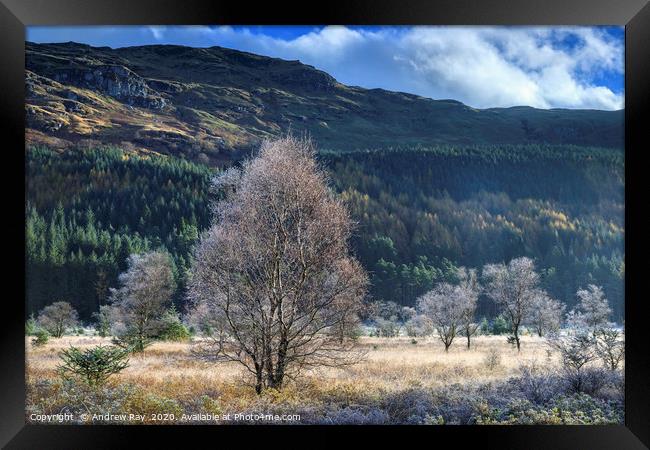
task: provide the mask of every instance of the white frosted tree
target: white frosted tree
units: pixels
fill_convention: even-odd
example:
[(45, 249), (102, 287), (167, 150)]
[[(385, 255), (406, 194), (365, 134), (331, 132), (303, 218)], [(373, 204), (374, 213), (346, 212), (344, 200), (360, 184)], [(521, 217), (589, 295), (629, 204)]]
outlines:
[(430, 291), (418, 298), (416, 305), (418, 313), (429, 319), (434, 327), (439, 338), (443, 342), (446, 352), (447, 352), (462, 325), (465, 303), (462, 290), (459, 286), (444, 282), (437, 285)]
[(620, 331), (612, 326), (608, 327), (602, 327), (597, 330), (595, 341), (595, 349), (596, 353), (608, 369), (615, 371), (624, 359), (625, 350), (624, 333)]
[(409, 337), (426, 337), (431, 335), (434, 331), (434, 329), (430, 319), (425, 316), (421, 314), (416, 314), (407, 321), (405, 325), (406, 332)]
[(577, 309), (588, 327), (594, 329), (607, 325), (611, 314), (611, 310), (602, 288), (593, 284), (589, 284), (586, 289), (579, 289), (576, 294), (579, 300)]
[(209, 360), (238, 362), (252, 375), (256, 392), (261, 393), (264, 388), (281, 388), (286, 378), (294, 378), (303, 370), (322, 365), (333, 366), (354, 362), (358, 359), (352, 329), (358, 325), (357, 317), (366, 293), (367, 275), (357, 260), (350, 256), (348, 242), (353, 224), (344, 205), (328, 186), (328, 178), (315, 159), (316, 152), (310, 140), (288, 137), (263, 143), (257, 157), (244, 162), (241, 169), (228, 171), (212, 185), (224, 199), (214, 203), (215, 221), (203, 234), (196, 250), (189, 291), (199, 321), (211, 331), (211, 336), (195, 348), (195, 354)]
[(544, 290), (538, 290), (536, 296), (534, 297), (527, 323), (535, 330), (539, 337), (543, 337), (546, 333), (552, 333), (560, 329), (562, 318), (564, 314), (565, 306), (557, 300), (551, 297)]
[(172, 262), (168, 252), (154, 251), (149, 253), (131, 255), (128, 260), (128, 270), (119, 276), (120, 288), (111, 290), (111, 316), (113, 323), (116, 344), (126, 347), (135, 352), (142, 352), (151, 342), (161, 330), (161, 318), (171, 304), (171, 299), (176, 287), (174, 279)]
[(66, 330), (75, 326), (78, 324), (78, 314), (71, 304), (63, 301), (58, 301), (47, 306), (38, 314), (37, 324), (51, 335), (57, 338), (62, 337)]
[(585, 331), (584, 328), (577, 327), (571, 329), (564, 335), (554, 332), (547, 335), (546, 339), (549, 346), (558, 352), (562, 363), (562, 369), (573, 390), (577, 392), (581, 392), (585, 382), (585, 368), (598, 357), (595, 348), (595, 341), (593, 335)]
[(536, 271), (533, 260), (524, 256), (512, 260), (507, 264), (489, 264), (483, 267), (483, 276), (486, 280), (485, 293), (501, 308), (509, 323), (511, 338), (516, 345), (518, 351), (520, 351), (520, 338), (519, 334), (522, 323), (528, 318), (534, 302), (539, 294), (539, 276)]

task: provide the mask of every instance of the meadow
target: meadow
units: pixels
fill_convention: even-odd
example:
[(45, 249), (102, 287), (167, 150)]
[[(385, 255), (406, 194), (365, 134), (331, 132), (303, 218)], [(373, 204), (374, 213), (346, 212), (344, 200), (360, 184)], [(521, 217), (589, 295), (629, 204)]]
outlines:
[(587, 423), (617, 423), (622, 421), (622, 374), (605, 371), (595, 366), (586, 392), (571, 392), (564, 383), (559, 360), (542, 339), (531, 335), (523, 337), (521, 353), (507, 343), (505, 336), (479, 336), (473, 339), (472, 348), (468, 350), (464, 339), (456, 339), (447, 354), (441, 342), (432, 337), (415, 339), (406, 337), (384, 338), (362, 336), (357, 344), (363, 356), (357, 364), (336, 368), (317, 368), (289, 381), (280, 392), (270, 388), (258, 396), (248, 383), (245, 371), (236, 363), (208, 363), (193, 356), (190, 342), (156, 342), (140, 355), (131, 355), (128, 368), (113, 377), (102, 388), (91, 388), (72, 380), (63, 380), (57, 373), (60, 351), (72, 345), (81, 349), (110, 344), (110, 338), (80, 335), (52, 339), (43, 347), (32, 347), (27, 340), (27, 421), (42, 422), (49, 415), (68, 413), (76, 423), (229, 424), (237, 423), (370, 424)]

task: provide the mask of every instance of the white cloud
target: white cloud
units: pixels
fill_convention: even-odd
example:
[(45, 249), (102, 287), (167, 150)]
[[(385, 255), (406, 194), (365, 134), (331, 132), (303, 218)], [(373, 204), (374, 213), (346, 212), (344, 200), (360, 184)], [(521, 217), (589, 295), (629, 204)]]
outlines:
[(148, 28), (151, 33), (156, 40), (161, 40), (164, 38), (165, 34), (165, 28), (160, 26), (150, 26)]
[[(574, 108), (619, 109), (623, 107), (623, 93), (613, 91), (599, 82), (603, 75), (623, 76), (623, 43), (597, 27), (389, 27), (372, 29), (338, 26), (328, 26), (294, 38), (280, 38), (258, 33), (246, 28), (196, 26), (192, 27), (148, 27), (149, 35), (158, 43), (171, 43), (204, 47), (218, 45), (270, 56), (293, 60), (297, 59), (327, 72), (345, 84), (409, 92), (431, 98), (452, 98), (478, 108), (523, 105), (544, 108)], [(134, 40), (142, 45), (143, 36)]]

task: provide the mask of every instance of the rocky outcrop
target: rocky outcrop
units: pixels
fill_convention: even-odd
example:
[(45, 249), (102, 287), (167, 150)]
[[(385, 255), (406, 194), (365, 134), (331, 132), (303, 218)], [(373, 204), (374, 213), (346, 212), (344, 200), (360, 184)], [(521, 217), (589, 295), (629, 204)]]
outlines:
[(169, 103), (162, 95), (149, 87), (146, 81), (128, 68), (118, 65), (100, 65), (86, 68), (78, 67), (63, 67), (59, 69), (52, 76), (54, 80), (62, 84), (70, 84), (100, 92), (117, 99), (129, 105), (153, 109), (162, 109)]

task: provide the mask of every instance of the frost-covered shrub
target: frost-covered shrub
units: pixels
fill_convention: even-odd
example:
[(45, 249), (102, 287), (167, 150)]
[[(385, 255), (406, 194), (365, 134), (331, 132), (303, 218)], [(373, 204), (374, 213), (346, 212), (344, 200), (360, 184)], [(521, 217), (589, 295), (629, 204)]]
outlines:
[[(597, 357), (595, 350), (595, 342), (594, 337), (590, 330), (584, 327), (572, 325), (572, 328), (563, 335), (556, 333), (549, 335), (547, 339), (547, 343), (550, 348), (558, 352), (562, 363), (562, 371), (564, 375), (564, 379), (569, 383), (573, 392), (587, 392), (588, 387), (585, 386), (587, 374), (591, 364)], [(580, 323), (572, 318), (576, 315), (569, 314), (568, 318), (571, 322)]]
[(64, 413), (72, 413), (80, 424), (82, 414), (120, 414), (128, 410), (128, 401), (136, 390), (133, 385), (123, 384), (116, 386), (107, 386), (97, 389), (72, 379), (65, 380), (57, 379), (53, 380), (44, 380), (27, 384), (27, 413), (43, 414)]
[(566, 424), (603, 424), (622, 423), (623, 419), (624, 411), (622, 402), (614, 401), (608, 401), (592, 397), (586, 394), (577, 394), (570, 396), (562, 396), (550, 404)]
[(523, 398), (527, 400), (538, 404), (542, 404), (547, 402), (554, 397), (565, 391), (566, 385), (560, 378), (557, 373), (552, 372), (547, 369), (540, 367), (535, 361), (521, 365), (519, 369), (519, 376), (510, 379), (510, 383), (520, 391)]
[(488, 370), (493, 370), (501, 364), (501, 357), (498, 351), (494, 348), (490, 348), (484, 358), (483, 362), (485, 366)]
[(390, 423), (399, 424), (416, 424), (423, 423), (429, 415), (434, 413), (435, 409), (432, 403), (434, 403), (432, 393), (428, 390), (417, 388), (414, 388), (385, 394), (381, 400), (381, 409), (385, 411), (390, 417)]
[(324, 412), (324, 416), (317, 422), (321, 424), (342, 425), (373, 425), (394, 424), (387, 412), (380, 409), (356, 407), (346, 407), (339, 409), (329, 409)]
[(476, 392), (476, 389), (469, 386), (462, 386), (458, 384), (454, 384), (434, 391), (432, 397), (432, 410), (429, 416), (438, 418), (441, 417), (445, 424), (469, 424), (476, 413), (477, 405), (484, 401), (482, 395)]
[(395, 337), (399, 336), (401, 327), (400, 323), (396, 320), (386, 319), (379, 317), (375, 319), (375, 323), (377, 336), (382, 337)]
[(434, 329), (432, 325), (430, 320), (426, 317), (422, 315), (416, 315), (405, 323), (406, 334), (410, 337), (424, 337), (429, 336), (433, 333)]
[[(602, 397), (605, 391), (609, 389), (613, 389), (615, 390), (622, 389), (623, 377), (621, 372), (613, 372), (600, 367), (590, 367), (585, 369), (581, 375), (581, 389), (578, 391), (574, 390), (572, 391), (585, 393), (591, 396)], [(572, 386), (576, 384), (573, 382)]]
[(613, 424), (622, 423), (622, 407), (619, 403), (605, 401), (591, 397), (585, 394), (576, 394), (572, 396), (562, 396), (543, 405), (538, 405), (525, 399), (518, 399), (511, 402), (504, 408), (492, 408), (484, 403), (479, 409), (475, 418), (476, 424), (538, 424), (571, 425), (596, 424)]

